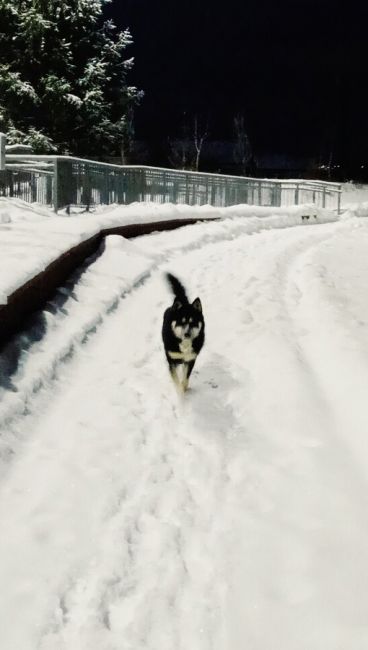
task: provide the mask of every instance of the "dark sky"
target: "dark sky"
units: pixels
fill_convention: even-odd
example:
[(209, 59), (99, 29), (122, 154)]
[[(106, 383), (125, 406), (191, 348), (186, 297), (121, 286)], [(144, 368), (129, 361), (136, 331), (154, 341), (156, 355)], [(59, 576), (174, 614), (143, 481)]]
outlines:
[(130, 27), (134, 41), (129, 53), (135, 57), (135, 66), (129, 80), (146, 92), (136, 116), (137, 137), (151, 139), (179, 135), (184, 113), (197, 114), (209, 122), (211, 139), (231, 138), (233, 118), (236, 113), (243, 112), (254, 149), (258, 151), (320, 155), (329, 151), (332, 141), (335, 156), (351, 162), (365, 160), (368, 143), (368, 108), (366, 102), (368, 76), (368, 1), (324, 0), (222, 0), (120, 0), (113, 0), (109, 10), (119, 27)]

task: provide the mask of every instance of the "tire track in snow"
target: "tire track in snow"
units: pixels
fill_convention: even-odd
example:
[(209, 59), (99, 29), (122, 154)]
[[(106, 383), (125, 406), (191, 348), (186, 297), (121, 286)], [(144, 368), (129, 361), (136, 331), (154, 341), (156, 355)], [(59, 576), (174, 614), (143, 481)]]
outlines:
[[(89, 575), (84, 577), (63, 600), (73, 603), (71, 618), (47, 634), (42, 649), (58, 647), (73, 648), (88, 647), (97, 636), (102, 644), (115, 635), (126, 640), (126, 647), (169, 648), (186, 648), (190, 642), (196, 648), (223, 648), (217, 613), (220, 609), (222, 594), (213, 565), (218, 539), (218, 531), (211, 532), (215, 500), (223, 490), (223, 461), (216, 446), (208, 450), (208, 442), (188, 432), (188, 404), (179, 404), (175, 408), (165, 397), (164, 402), (169, 408), (169, 415), (162, 417), (163, 402), (159, 400), (153, 407), (145, 411), (143, 428), (153, 435), (152, 422), (159, 420), (161, 429), (166, 429), (164, 439), (158, 450), (152, 452), (150, 463), (153, 467), (140, 482), (139, 490), (127, 497), (120, 501), (104, 535), (108, 545), (101, 549), (99, 561), (94, 562)], [(98, 601), (95, 626), (89, 637), (79, 631), (90, 626), (88, 614)], [(116, 564), (101, 581), (100, 571), (106, 571), (106, 558), (112, 555)], [(124, 557), (128, 556), (127, 568), (118, 580), (112, 578), (124, 563)], [(143, 555), (148, 576), (139, 578), (140, 560)], [(127, 552), (121, 548), (121, 556), (116, 563), (116, 547), (122, 539)], [(157, 571), (152, 581), (149, 575), (149, 564), (153, 561)], [(126, 620), (126, 610), (133, 606), (134, 620)], [(151, 443), (152, 449), (157, 449), (157, 436)], [(152, 560), (147, 559), (147, 549), (154, 555)], [(196, 416), (202, 398), (198, 395)], [(219, 434), (223, 433), (224, 419), (219, 428)], [(198, 592), (202, 594), (202, 603), (198, 602)], [(201, 385), (208, 386), (208, 380), (204, 379)], [(144, 495), (150, 492), (149, 504)], [(144, 447), (150, 444), (146, 436)], [(136, 514), (132, 521), (131, 510)], [(217, 417), (222, 409), (217, 408)], [(157, 465), (157, 454), (161, 462)]]
[[(73, 332), (60, 354), (61, 360), (71, 354), (75, 341), (83, 342), (86, 336), (96, 330), (103, 320), (101, 316), (115, 309), (119, 301), (152, 275), (159, 265), (166, 262), (173, 256), (190, 252), (219, 241), (227, 241), (246, 234), (258, 233), (271, 228), (280, 229), (300, 225), (300, 217), (296, 214), (285, 217), (253, 218), (238, 218), (226, 219), (219, 223), (196, 224), (179, 229), (179, 236), (184, 240), (179, 246), (173, 243), (172, 233), (163, 233), (137, 238), (138, 242), (148, 245), (147, 250), (136, 249), (137, 255), (146, 257), (145, 268), (135, 275), (120, 278), (120, 287), (114, 287), (113, 294), (104, 301), (97, 295), (98, 308), (97, 313), (87, 319), (85, 323), (79, 324), (79, 330)], [(9, 376), (9, 384), (7, 388), (17, 390), (18, 386), (13, 386), (11, 380), (13, 357), (19, 356), (19, 352), (24, 346), (28, 351), (33, 341), (37, 342), (44, 330), (51, 329), (53, 313), (69, 314), (68, 301), (74, 309), (76, 302), (88, 303), (89, 299), (86, 289), (95, 287), (97, 278), (101, 289), (106, 291), (106, 286), (101, 283), (101, 276), (112, 275), (109, 265), (104, 264), (101, 254), (92, 265), (88, 260), (84, 270), (78, 270), (71, 278), (67, 285), (59, 289), (56, 301), (49, 301), (47, 310), (42, 313), (45, 322), (37, 323), (36, 326), (16, 337), (14, 342), (1, 351), (1, 377), (2, 383)], [(123, 254), (134, 255), (134, 247), (125, 239), (124, 244), (120, 247)], [(157, 241), (163, 246), (163, 252), (157, 254)], [(331, 216), (325, 217), (321, 216), (322, 222), (331, 220)], [(71, 316), (78, 322), (78, 315), (72, 311)], [(110, 254), (115, 252), (110, 244), (108, 248)], [(110, 237), (108, 241), (120, 239), (119, 237)], [(78, 294), (81, 288), (85, 289), (84, 293)], [(57, 364), (57, 356), (53, 364)], [(155, 245), (152, 251), (152, 241)]]
[[(165, 391), (170, 390), (175, 404), (175, 393), (171, 386), (158, 340), (159, 322), (138, 323), (142, 299), (154, 314), (160, 292), (166, 293), (160, 277), (143, 286), (139, 296), (132, 294), (126, 319), (117, 309), (92, 343), (86, 345), (82, 359), (70, 361), (60, 380), (61, 386), (71, 384), (69, 389), (55, 397), (46, 414), (27, 418), (27, 426), (37, 430), (37, 439), (33, 437), (15, 463), (0, 494), (0, 513), (9, 538), (0, 542), (1, 556), (8, 557), (8, 543), (12, 545), (12, 559), (6, 569), (1, 565), (3, 585), (11, 574), (14, 579), (0, 608), (5, 614), (3, 628), (3, 648), (79, 648), (120, 648), (123, 637), (127, 648), (199, 648), (204, 650), (221, 647), (221, 581), (216, 580), (214, 558), (219, 552), (219, 520), (212, 520), (224, 483), (220, 440), (225, 418), (211, 447), (194, 429), (186, 414), (187, 404), (175, 406)], [(33, 599), (27, 588), (23, 596), (28, 617), (16, 629), (6, 614), (18, 606), (20, 584), (29, 585), (41, 595)], [(133, 346), (125, 347), (123, 343), (134, 325), (136, 339), (147, 341), (146, 348), (151, 349), (144, 366)], [(211, 366), (200, 390), (214, 392)], [(36, 465), (38, 470), (35, 485), (31, 469)], [(107, 344), (110, 337), (123, 346)], [(156, 343), (150, 347), (154, 331)], [(198, 396), (196, 419), (201, 400)], [(25, 545), (29, 552), (23, 557)]]
[[(279, 247), (274, 236), (263, 235), (264, 249), (254, 246), (246, 263), (241, 265), (235, 250), (221, 264), (218, 256), (217, 295), (228, 323), (227, 312), (234, 308), (233, 301), (238, 301), (239, 315), (245, 314), (232, 338), (243, 337), (244, 353), (228, 338), (229, 356), (238, 363), (243, 362), (249, 373), (247, 397), (243, 397), (244, 416), (247, 420), (248, 460), (241, 449), (233, 464), (235, 482), (239, 478), (237, 495), (232, 492), (233, 519), (243, 511), (248, 514), (238, 521), (237, 531), (229, 545), (229, 593), (224, 612), (228, 623), (228, 648), (256, 647), (267, 650), (276, 636), (280, 647), (289, 649), (320, 648), (336, 650), (337, 639), (363, 650), (368, 638), (364, 628), (367, 611), (359, 595), (366, 592), (367, 572), (361, 565), (368, 566), (365, 541), (367, 533), (365, 486), (355, 465), (335, 439), (338, 431), (334, 401), (319, 376), (318, 356), (310, 354), (310, 347), (303, 342), (303, 318), (295, 318), (294, 302), (290, 302), (290, 284), (294, 279), (294, 268), (307, 256), (317, 254), (325, 238), (311, 232), (309, 238), (299, 242), (290, 235)], [(317, 306), (305, 321), (314, 324), (312, 342), (320, 335)], [(304, 282), (300, 290), (302, 298), (309, 295)], [(236, 290), (229, 292), (231, 274)], [(239, 266), (246, 278), (239, 279)], [(240, 395), (236, 401), (237, 407), (242, 404)], [(272, 252), (267, 245), (268, 237), (272, 245)], [(220, 335), (218, 326), (212, 336)], [(336, 348), (335, 353), (338, 360), (340, 349)], [(310, 299), (316, 294), (310, 288)]]
[[(283, 310), (288, 263), (325, 234), (305, 228), (298, 233), (264, 233), (260, 239), (244, 237), (172, 259), (169, 267), (198, 288), (205, 305), (208, 339), (184, 403), (177, 403), (167, 374), (159, 339), (160, 320), (167, 295), (161, 279), (154, 274), (140, 289), (127, 298), (126, 312), (120, 304), (95, 335), (61, 371), (58, 386), (45, 412), (26, 417), (23, 424), (32, 434), (0, 492), (0, 515), (10, 540), (0, 540), (0, 570), (4, 592), (0, 610), (4, 612), (3, 650), (93, 650), (120, 650), (123, 639), (124, 648), (219, 650), (248, 646), (270, 650), (263, 638), (278, 618), (284, 648), (300, 649), (296, 625), (316, 618), (310, 603), (316, 595), (315, 582), (306, 580), (316, 552), (321, 551), (312, 540), (332, 503), (326, 490), (321, 492), (322, 506), (316, 506), (317, 492), (308, 493), (310, 475), (318, 478), (326, 456), (308, 442), (316, 424), (305, 417), (314, 399), (309, 377), (289, 340), (290, 320)], [(348, 508), (350, 493), (345, 497), (336, 489), (337, 498)], [(295, 627), (286, 621), (285, 612), (294, 613)], [(141, 304), (154, 319), (142, 320)], [(18, 627), (12, 624), (14, 610), (18, 612)], [(308, 649), (318, 648), (312, 635)], [(332, 650), (329, 636), (324, 647)], [(303, 529), (297, 508), (303, 512)]]
[[(363, 221), (358, 227), (351, 230), (348, 223), (342, 223), (334, 236), (333, 241), (325, 240), (298, 259), (292, 269), (293, 280), (290, 284), (287, 299), (299, 341), (304, 349), (315, 376), (315, 381), (324, 397), (335, 423), (335, 444), (343, 447), (343, 453), (354, 456), (353, 464), (365, 455), (365, 441), (368, 424), (365, 405), (365, 387), (368, 381), (368, 339), (366, 325), (368, 314), (363, 300), (354, 294), (355, 284), (364, 284), (368, 266), (365, 260), (365, 249), (368, 239), (368, 231)], [(365, 466), (360, 478), (365, 482)]]
[[(261, 232), (271, 228), (282, 229), (300, 225), (300, 215), (296, 214), (285, 217), (253, 218), (234, 218), (215, 223), (201, 224), (185, 227), (173, 238), (170, 232), (136, 239), (139, 243), (149, 245), (147, 250), (137, 249), (127, 241), (119, 247), (110, 245), (107, 252), (86, 268), (75, 285), (75, 278), (80, 272), (71, 278), (71, 284), (61, 288), (56, 301), (50, 301), (46, 310), (40, 314), (36, 326), (18, 336), (2, 351), (0, 361), (0, 374), (2, 381), (6, 380), (5, 389), (0, 387), (0, 426), (7, 429), (6, 435), (0, 435), (0, 457), (3, 472), (12, 459), (23, 439), (14, 435), (12, 419), (25, 417), (35, 408), (43, 408), (64, 364), (68, 362), (98, 330), (109, 316), (131, 292), (139, 288), (175, 256), (187, 254), (217, 242), (230, 241), (242, 236)], [(129, 259), (135, 252), (140, 260), (138, 273), (113, 277), (109, 254), (113, 263), (119, 265), (119, 254)], [(150, 249), (151, 242), (163, 242), (163, 252), (158, 255)], [(319, 215), (322, 221), (331, 220), (331, 216)], [(177, 235), (183, 239), (181, 245), (176, 245)], [(111, 242), (121, 238), (108, 238)], [(60, 309), (60, 295), (63, 299)]]

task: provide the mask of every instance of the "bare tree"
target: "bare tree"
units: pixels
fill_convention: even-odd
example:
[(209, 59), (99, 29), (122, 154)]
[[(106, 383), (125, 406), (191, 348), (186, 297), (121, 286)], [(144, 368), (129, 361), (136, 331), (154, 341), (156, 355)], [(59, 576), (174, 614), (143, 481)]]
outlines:
[(193, 169), (193, 149), (191, 140), (182, 138), (183, 139), (169, 139), (168, 143), (169, 145), (169, 151), (168, 158), (170, 163), (174, 168), (184, 170)]
[(245, 124), (244, 115), (238, 113), (233, 120), (235, 140), (234, 148), (233, 152), (234, 160), (240, 167), (242, 175), (247, 175), (252, 158), (252, 149), (248, 135), (246, 131)]
[(185, 170), (199, 170), (200, 160), (204, 143), (208, 136), (208, 121), (202, 129), (197, 113), (193, 120), (193, 128), (185, 118), (183, 125), (181, 138), (169, 140), (169, 160), (173, 167)]
[(199, 129), (198, 121), (198, 117), (199, 116), (195, 115), (194, 122), (194, 144), (196, 153), (195, 160), (195, 171), (199, 171), (200, 156), (202, 151), (203, 145), (208, 136), (208, 120), (206, 125), (203, 129)]

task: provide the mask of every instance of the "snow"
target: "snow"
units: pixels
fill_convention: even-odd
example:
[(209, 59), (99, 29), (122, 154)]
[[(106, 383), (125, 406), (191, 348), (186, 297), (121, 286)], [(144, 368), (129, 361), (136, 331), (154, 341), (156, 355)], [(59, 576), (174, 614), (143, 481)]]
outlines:
[(356, 185), (352, 183), (345, 183), (342, 187), (341, 203), (343, 212), (342, 218), (347, 219), (355, 216), (358, 217), (368, 217), (368, 185)]
[[(192, 207), (183, 205), (143, 203), (126, 206), (114, 206), (106, 210), (98, 210), (94, 213), (80, 213), (69, 217), (65, 215), (57, 216), (50, 210), (27, 204), (23, 201), (0, 199), (0, 304), (6, 304), (8, 297), (15, 291), (41, 272), (52, 262), (73, 247), (105, 229), (118, 226), (184, 218), (221, 219), (229, 218), (241, 220), (245, 218), (270, 219), (269, 224), (280, 224), (289, 225), (300, 222), (302, 214), (310, 214), (311, 219), (317, 218), (319, 222), (337, 218), (335, 213), (310, 206), (303, 206), (288, 208), (261, 208), (245, 205), (222, 208), (207, 206)], [(271, 227), (266, 225), (260, 227)]]
[[(0, 622), (2, 650), (240, 650), (365, 650), (368, 646), (368, 526), (366, 497), (368, 468), (366, 388), (368, 380), (368, 310), (366, 296), (368, 221), (352, 209), (341, 219), (300, 220), (300, 213), (237, 215), (128, 241), (108, 236), (104, 250), (62, 289), (28, 331), (3, 350), (0, 397), (0, 515), (3, 533), (0, 537)], [(204, 306), (207, 340), (195, 368), (188, 393), (179, 398), (169, 377), (159, 335), (163, 311), (172, 299), (163, 277), (167, 269), (179, 276), (192, 297), (200, 296)]]
[(346, 209), (357, 206), (360, 204), (368, 202), (368, 185), (360, 184), (355, 184), (351, 182), (342, 184), (342, 191), (341, 202), (342, 208), (346, 210)]

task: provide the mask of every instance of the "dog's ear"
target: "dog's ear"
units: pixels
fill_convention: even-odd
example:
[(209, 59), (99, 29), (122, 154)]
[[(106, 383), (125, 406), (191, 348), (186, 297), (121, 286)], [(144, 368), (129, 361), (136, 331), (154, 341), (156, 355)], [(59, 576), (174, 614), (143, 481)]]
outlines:
[(198, 297), (193, 301), (192, 306), (199, 311), (202, 312), (202, 305), (199, 297)]
[(176, 297), (172, 306), (172, 309), (177, 310), (181, 309), (182, 308), (182, 304)]

